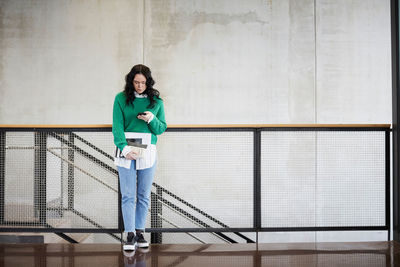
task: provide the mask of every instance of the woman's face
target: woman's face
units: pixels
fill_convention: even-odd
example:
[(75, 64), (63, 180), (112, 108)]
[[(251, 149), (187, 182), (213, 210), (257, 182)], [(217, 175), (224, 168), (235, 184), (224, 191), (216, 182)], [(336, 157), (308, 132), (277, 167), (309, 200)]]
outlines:
[(142, 94), (146, 89), (146, 79), (144, 75), (142, 74), (136, 74), (133, 80), (133, 83), (135, 91), (139, 94)]

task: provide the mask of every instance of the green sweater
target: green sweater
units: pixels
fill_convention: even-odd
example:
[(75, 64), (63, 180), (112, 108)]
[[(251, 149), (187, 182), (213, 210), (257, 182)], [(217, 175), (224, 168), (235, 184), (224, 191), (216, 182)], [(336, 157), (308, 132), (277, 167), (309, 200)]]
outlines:
[[(122, 151), (127, 144), (124, 132), (130, 132), (151, 133), (151, 144), (157, 144), (157, 136), (163, 133), (167, 127), (165, 120), (164, 107), (163, 102), (160, 98), (154, 97), (156, 104), (151, 108), (147, 108), (151, 101), (147, 98), (135, 98), (133, 107), (131, 104), (127, 105), (126, 102), (126, 97), (123, 91), (116, 95), (113, 108), (113, 121), (112, 130), (114, 137), (114, 144)], [(154, 114), (154, 118), (149, 124), (146, 122), (137, 118), (137, 114), (148, 110)]]

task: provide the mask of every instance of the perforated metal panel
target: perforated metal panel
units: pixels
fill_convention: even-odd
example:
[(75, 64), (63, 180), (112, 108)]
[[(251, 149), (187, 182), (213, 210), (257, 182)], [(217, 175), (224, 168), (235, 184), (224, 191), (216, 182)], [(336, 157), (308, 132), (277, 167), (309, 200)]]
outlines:
[(317, 191), (316, 206), (316, 211), (317, 215), (316, 222), (318, 226), (328, 226), (332, 225), (343, 226), (376, 226), (385, 225), (385, 132), (317, 132), (317, 182), (316, 187)]
[(31, 221), (34, 223), (39, 223), (39, 217), (35, 210), (35, 205), (40, 199), (34, 197), (35, 183), (34, 171), (35, 167), (34, 163), (35, 151), (34, 135), (29, 132), (19, 132), (17, 133), (8, 133), (5, 137), (5, 143), (6, 149), (4, 165), (5, 170), (4, 189), (4, 221), (8, 221), (12, 224), (22, 222)]
[[(59, 228), (95, 228), (118, 229), (118, 177), (110, 159), (98, 152), (103, 150), (109, 153), (113, 150), (112, 133), (65, 133), (40, 131), (42, 132), (7, 132), (5, 146), (6, 151), (5, 162), (5, 182), (4, 225), (19, 225), (23, 223), (30, 226), (39, 226)], [(80, 141), (79, 135), (83, 135), (89, 143), (94, 140), (97, 142), (96, 151), (87, 144)]]
[(315, 133), (313, 132), (265, 131), (261, 133), (261, 197), (262, 227), (294, 227), (315, 226), (315, 178)]
[[(166, 132), (159, 138), (158, 153), (159, 158), (155, 181), (159, 185), (200, 210), (209, 216), (209, 217), (189, 207), (172, 195), (165, 192), (157, 192), (155, 187), (152, 191), (167, 201), (161, 201), (160, 211), (163, 217), (167, 218), (178, 227), (200, 227), (199, 221), (203, 222), (212, 227), (253, 227), (253, 132), (215, 131), (205, 132)], [(182, 212), (176, 212), (169, 203), (177, 206), (194, 217), (182, 216)], [(220, 221), (223, 225), (216, 223)]]
[(385, 133), (372, 131), (306, 131), (300, 132), (278, 131), (262, 132), (261, 159), (262, 207), (262, 227), (301, 227), (368, 226), (385, 226)]

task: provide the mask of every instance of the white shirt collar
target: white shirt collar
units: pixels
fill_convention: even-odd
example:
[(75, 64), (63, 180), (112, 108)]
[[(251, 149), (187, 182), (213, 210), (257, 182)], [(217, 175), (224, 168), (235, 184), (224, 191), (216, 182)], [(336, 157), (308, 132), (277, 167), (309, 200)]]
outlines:
[(139, 94), (135, 91), (134, 90), (134, 94), (136, 98), (147, 98), (147, 94)]

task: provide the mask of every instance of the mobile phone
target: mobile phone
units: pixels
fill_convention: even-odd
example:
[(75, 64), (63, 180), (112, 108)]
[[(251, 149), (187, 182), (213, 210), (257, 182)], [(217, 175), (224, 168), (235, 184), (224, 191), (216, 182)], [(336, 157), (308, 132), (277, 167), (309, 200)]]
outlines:
[(141, 112), (137, 114), (139, 115), (137, 116), (142, 115), (146, 115), (146, 113), (145, 112)]

